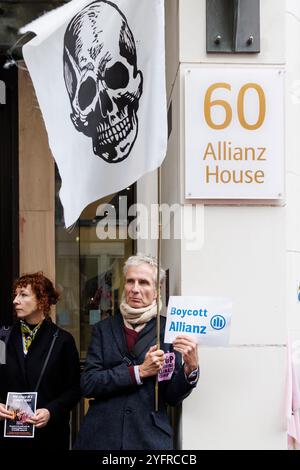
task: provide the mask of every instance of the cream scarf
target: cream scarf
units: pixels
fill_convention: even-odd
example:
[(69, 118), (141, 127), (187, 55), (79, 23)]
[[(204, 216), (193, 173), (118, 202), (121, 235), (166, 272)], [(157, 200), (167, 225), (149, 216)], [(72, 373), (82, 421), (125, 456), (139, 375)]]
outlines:
[[(151, 305), (141, 308), (133, 308), (128, 305), (125, 301), (125, 297), (123, 294), (122, 299), (120, 306), (120, 309), (123, 319), (125, 326), (138, 332), (144, 328), (145, 324), (149, 322), (153, 318), (157, 316), (157, 306), (156, 299)], [(159, 312), (161, 311), (162, 305), (161, 299), (159, 302)]]

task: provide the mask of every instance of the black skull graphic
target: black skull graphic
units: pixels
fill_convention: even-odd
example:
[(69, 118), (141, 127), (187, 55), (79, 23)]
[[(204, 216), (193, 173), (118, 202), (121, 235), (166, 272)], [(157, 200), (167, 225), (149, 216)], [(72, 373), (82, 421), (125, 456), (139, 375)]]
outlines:
[(115, 4), (102, 0), (93, 2), (80, 11), (71, 21), (66, 30), (64, 38), (64, 78), (72, 109), (71, 119), (76, 129), (92, 139), (94, 153), (109, 163), (117, 163), (128, 157), (137, 137), (138, 131), (138, 121), (137, 112), (143, 87), (143, 73), (137, 69), (137, 58), (134, 38), (124, 15)]

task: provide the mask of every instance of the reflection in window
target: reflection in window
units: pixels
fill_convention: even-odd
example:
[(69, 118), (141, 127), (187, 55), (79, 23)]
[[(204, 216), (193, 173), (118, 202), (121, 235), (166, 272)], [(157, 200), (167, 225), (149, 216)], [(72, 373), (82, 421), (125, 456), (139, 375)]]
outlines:
[(99, 204), (105, 203), (110, 204), (115, 208), (118, 223), (124, 223), (124, 217), (120, 222), (119, 213), (119, 196), (126, 196), (128, 208), (134, 201), (134, 187), (129, 188), (117, 194), (112, 195), (95, 202), (87, 207), (71, 232), (67, 232), (64, 227), (63, 212), (58, 195), (60, 184), (60, 177), (56, 169), (56, 284), (61, 292), (61, 299), (57, 306), (56, 313), (57, 324), (71, 333), (74, 337), (82, 359), (86, 356), (93, 324), (110, 316), (118, 309), (123, 289), (123, 279), (122, 270), (125, 259), (133, 253), (134, 246), (132, 239), (122, 239), (118, 234), (121, 227), (117, 225), (117, 234), (116, 239), (101, 240), (97, 237), (96, 228), (101, 217), (96, 215)]

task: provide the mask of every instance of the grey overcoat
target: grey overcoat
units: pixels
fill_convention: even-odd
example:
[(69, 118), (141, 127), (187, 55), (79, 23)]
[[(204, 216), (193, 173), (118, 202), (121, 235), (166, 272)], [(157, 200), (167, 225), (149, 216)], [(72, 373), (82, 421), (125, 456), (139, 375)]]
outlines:
[[(171, 380), (159, 382), (159, 411), (155, 413), (155, 377), (145, 378), (142, 385), (133, 385), (128, 368), (129, 361), (133, 364), (141, 364), (150, 346), (156, 344), (155, 331), (155, 319), (151, 320), (141, 332), (139, 338), (143, 337), (152, 328), (153, 336), (138, 357), (134, 357), (127, 351), (122, 315), (119, 313), (114, 316), (100, 322), (94, 326), (91, 341), (81, 382), (82, 391), (85, 397), (95, 399), (90, 401), (90, 407), (81, 427), (74, 449), (107, 450), (128, 449), (132, 450), (163, 449), (173, 449), (173, 432), (167, 416), (167, 405), (177, 405), (188, 395), (195, 386), (190, 384), (185, 377), (180, 355), (176, 352), (176, 366)], [(161, 348), (165, 351), (172, 351), (172, 346), (163, 342), (165, 322), (165, 318), (161, 317)]]

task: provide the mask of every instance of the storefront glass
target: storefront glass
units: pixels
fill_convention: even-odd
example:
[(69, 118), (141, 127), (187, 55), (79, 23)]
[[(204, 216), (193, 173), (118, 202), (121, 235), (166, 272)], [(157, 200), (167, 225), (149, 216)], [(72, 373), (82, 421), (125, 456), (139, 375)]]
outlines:
[[(123, 234), (127, 231), (128, 219), (119, 216), (120, 197), (129, 207), (134, 201), (134, 186), (126, 189), (120, 193), (109, 196), (90, 205), (85, 209), (72, 231), (68, 232), (64, 227), (63, 212), (58, 195), (60, 184), (60, 177), (56, 170), (56, 284), (61, 292), (61, 299), (57, 306), (56, 313), (57, 324), (71, 333), (74, 337), (82, 360), (86, 355), (93, 324), (113, 314), (118, 308), (123, 288), (122, 268), (125, 259), (133, 253), (134, 248), (133, 241)], [(108, 208), (112, 208), (117, 216), (111, 221), (116, 223), (115, 238), (100, 239), (97, 230), (97, 225), (107, 219), (105, 211), (103, 216), (96, 215), (100, 204), (109, 204)]]

